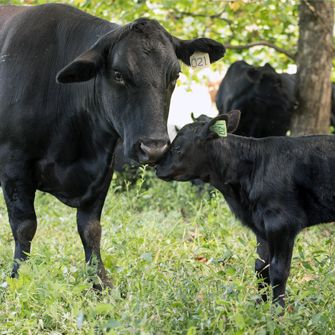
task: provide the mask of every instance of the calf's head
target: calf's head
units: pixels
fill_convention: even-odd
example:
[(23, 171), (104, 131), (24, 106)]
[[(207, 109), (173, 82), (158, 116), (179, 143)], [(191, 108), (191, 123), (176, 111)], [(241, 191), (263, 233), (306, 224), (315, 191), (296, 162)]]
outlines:
[(215, 140), (220, 138), (224, 141), (227, 134), (233, 132), (237, 129), (240, 117), (240, 112), (235, 110), (226, 114), (222, 114), (211, 120), (206, 122), (194, 122), (183, 127), (179, 132), (165, 155), (158, 163), (156, 167), (156, 173), (159, 178), (168, 181), (172, 180), (183, 181), (188, 181), (194, 179), (201, 179), (206, 182), (209, 182), (210, 170), (210, 144)]
[(146, 19), (138, 19), (132, 23), (116, 29), (102, 37), (88, 50), (75, 59), (58, 73), (57, 81), (61, 83), (69, 83), (90, 81), (94, 82), (94, 94), (100, 108), (104, 110), (107, 120), (123, 140), (125, 155), (140, 162), (155, 163), (164, 153), (168, 147), (169, 140), (167, 130), (167, 120), (171, 96), (175, 86), (180, 70), (179, 60), (190, 66), (189, 57), (196, 51), (209, 53), (211, 62), (218, 60), (224, 55), (225, 50), (222, 44), (210, 39), (202, 38), (191, 40), (181, 40), (169, 34), (157, 21)]

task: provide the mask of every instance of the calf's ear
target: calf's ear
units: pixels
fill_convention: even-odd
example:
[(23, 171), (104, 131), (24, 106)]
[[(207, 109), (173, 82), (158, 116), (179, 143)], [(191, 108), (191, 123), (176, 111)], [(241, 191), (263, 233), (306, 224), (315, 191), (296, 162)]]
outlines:
[(186, 65), (190, 66), (190, 56), (197, 52), (209, 53), (210, 62), (212, 63), (218, 60), (224, 56), (225, 52), (225, 47), (220, 43), (211, 39), (205, 38), (199, 38), (191, 40), (181, 40), (173, 36), (173, 43), (175, 48), (176, 54), (178, 59), (182, 60)]
[(226, 137), (228, 133), (233, 133), (237, 128), (239, 123), (240, 117), (240, 110), (233, 110), (227, 113), (219, 115), (208, 122), (205, 126), (203, 135), (204, 135), (206, 139), (213, 139), (221, 137)]

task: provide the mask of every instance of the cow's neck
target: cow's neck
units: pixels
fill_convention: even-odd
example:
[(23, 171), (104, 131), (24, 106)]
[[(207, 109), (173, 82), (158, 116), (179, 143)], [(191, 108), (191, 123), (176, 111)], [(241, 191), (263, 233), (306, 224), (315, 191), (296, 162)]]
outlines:
[[(68, 118), (68, 132), (76, 135), (76, 137), (80, 142), (80, 146), (86, 146), (86, 142), (88, 146), (94, 145), (95, 151), (99, 148), (109, 151), (114, 149), (114, 146), (119, 136), (116, 132), (111, 122), (107, 118), (103, 109), (99, 105), (89, 101), (90, 97), (88, 93), (86, 96), (86, 101), (83, 105), (82, 101), (74, 101), (73, 108), (71, 112), (71, 117)], [(67, 130), (63, 129), (63, 133)]]

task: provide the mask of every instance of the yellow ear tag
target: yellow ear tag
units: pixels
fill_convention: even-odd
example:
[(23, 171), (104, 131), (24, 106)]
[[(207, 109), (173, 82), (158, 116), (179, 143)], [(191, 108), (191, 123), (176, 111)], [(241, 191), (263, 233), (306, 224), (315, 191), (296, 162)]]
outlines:
[(219, 120), (215, 122), (215, 124), (210, 127), (210, 130), (217, 134), (220, 137), (227, 137), (227, 132), (226, 121), (224, 120)]
[(210, 60), (209, 55), (208, 53), (196, 52), (190, 56), (190, 64), (193, 69), (199, 69), (204, 68), (210, 65)]

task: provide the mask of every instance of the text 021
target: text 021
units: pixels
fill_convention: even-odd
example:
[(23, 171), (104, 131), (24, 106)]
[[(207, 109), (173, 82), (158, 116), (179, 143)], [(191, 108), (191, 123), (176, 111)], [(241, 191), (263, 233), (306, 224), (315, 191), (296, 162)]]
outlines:
[(207, 53), (195, 52), (197, 53), (192, 54), (190, 58), (190, 63), (191, 67), (195, 69), (202, 68), (206, 67), (210, 65), (210, 61), (209, 54)]

